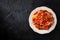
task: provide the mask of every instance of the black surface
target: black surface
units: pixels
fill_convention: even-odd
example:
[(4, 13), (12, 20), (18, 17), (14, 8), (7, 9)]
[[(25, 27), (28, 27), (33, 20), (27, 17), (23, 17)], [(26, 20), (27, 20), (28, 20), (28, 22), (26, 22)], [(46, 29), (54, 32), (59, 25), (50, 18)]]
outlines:
[[(60, 0), (0, 0), (0, 34), (1, 32), (0, 36), (1, 34), (1, 39), (0, 40), (6, 40), (4, 39), (9, 40), (19, 40), (17, 39), (22, 40), (60, 40), (60, 23), (59, 25), (60, 21)], [(28, 21), (29, 15), (32, 10), (37, 7), (39, 7), (40, 6), (46, 6), (50, 8), (56, 13), (57, 17), (57, 22), (58, 20), (56, 28), (50, 33), (49, 34), (41, 35), (37, 33), (34, 32), (30, 27)]]

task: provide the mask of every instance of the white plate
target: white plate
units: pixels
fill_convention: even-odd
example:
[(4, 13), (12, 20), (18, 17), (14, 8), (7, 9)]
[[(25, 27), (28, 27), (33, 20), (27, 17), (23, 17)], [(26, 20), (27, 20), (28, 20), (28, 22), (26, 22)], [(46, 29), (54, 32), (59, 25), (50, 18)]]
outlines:
[[(45, 6), (40, 6), (42, 7), (38, 7), (33, 10), (30, 14), (29, 19), (29, 24), (33, 31), (36, 32), (40, 34), (45, 34), (49, 33), (53, 30), (55, 29), (57, 22), (57, 20), (55, 12), (51, 9)], [(32, 15), (37, 11), (39, 10), (48, 10), (46, 11), (51, 12), (54, 18), (54, 24), (48, 29), (50, 30), (40, 30), (35, 27), (32, 21)]]

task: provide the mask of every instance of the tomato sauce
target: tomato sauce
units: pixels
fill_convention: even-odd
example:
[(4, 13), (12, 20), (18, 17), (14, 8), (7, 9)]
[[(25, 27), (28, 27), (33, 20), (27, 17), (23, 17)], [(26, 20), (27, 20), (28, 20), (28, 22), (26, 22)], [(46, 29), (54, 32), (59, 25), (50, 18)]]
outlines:
[(51, 12), (46, 11), (48, 10), (40, 10), (36, 12), (35, 12), (33, 16), (32, 15), (32, 20), (36, 28), (40, 30), (48, 30), (54, 22), (54, 19), (52, 14), (51, 13)]

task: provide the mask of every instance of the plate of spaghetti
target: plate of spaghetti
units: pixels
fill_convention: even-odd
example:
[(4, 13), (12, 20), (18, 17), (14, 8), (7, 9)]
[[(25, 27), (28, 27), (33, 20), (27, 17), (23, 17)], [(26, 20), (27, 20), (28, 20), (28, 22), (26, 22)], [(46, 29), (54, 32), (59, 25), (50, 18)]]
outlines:
[(49, 33), (53, 30), (55, 29), (57, 22), (57, 18), (55, 12), (51, 9), (45, 6), (40, 6), (42, 7), (38, 7), (33, 10), (30, 14), (29, 19), (29, 24), (33, 31), (38, 33), (41, 34), (45, 34)]

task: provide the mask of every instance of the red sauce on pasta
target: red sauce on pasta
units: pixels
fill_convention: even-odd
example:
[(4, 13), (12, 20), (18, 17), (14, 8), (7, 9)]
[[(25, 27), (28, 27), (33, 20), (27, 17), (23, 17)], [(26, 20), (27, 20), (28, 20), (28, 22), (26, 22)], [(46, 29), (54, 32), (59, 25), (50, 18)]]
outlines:
[(54, 22), (54, 19), (52, 14), (51, 13), (51, 12), (46, 11), (48, 10), (40, 10), (36, 12), (35, 12), (33, 16), (32, 15), (32, 20), (35, 27), (40, 30), (48, 30)]

